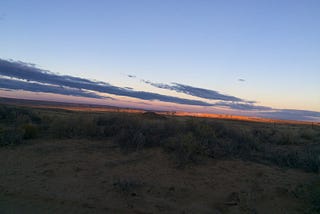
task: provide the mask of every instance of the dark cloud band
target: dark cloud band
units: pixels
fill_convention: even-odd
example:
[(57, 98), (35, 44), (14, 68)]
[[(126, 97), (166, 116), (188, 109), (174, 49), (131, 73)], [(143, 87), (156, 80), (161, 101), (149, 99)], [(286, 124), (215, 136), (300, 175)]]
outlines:
[(201, 98), (213, 100), (219, 100), (237, 102), (245, 102), (245, 100), (232, 96), (222, 94), (216, 91), (207, 89), (190, 86), (178, 83), (172, 83), (172, 85), (161, 83), (154, 83), (146, 80), (142, 80), (143, 82), (158, 88), (170, 90)]
[[(51, 84), (56, 86), (47, 89), (39, 85), (35, 86), (35, 85), (25, 83), (25, 84), (20, 83), (16, 86), (17, 82), (10, 81), (6, 84), (0, 85), (1, 88), (11, 88), (11, 89), (16, 87), (22, 90), (29, 90), (38, 91), (43, 90), (43, 92), (48, 92), (61, 94), (65, 94), (70, 92), (64, 92), (58, 86), (81, 90), (88, 90), (96, 92), (106, 93), (121, 96), (131, 97), (140, 99), (145, 100), (157, 100), (165, 102), (170, 102), (180, 104), (191, 105), (208, 106), (212, 106), (212, 104), (205, 102), (196, 100), (186, 99), (170, 96), (163, 95), (155, 93), (140, 91), (136, 91), (124, 88), (113, 86), (107, 83), (103, 82), (94, 81), (82, 78), (65, 75), (58, 75), (38, 68), (31, 64), (32, 65), (21, 62), (2, 60), (0, 58), (0, 75), (17, 79), (29, 81), (33, 81), (38, 82), (44, 84)], [(95, 95), (76, 92), (78, 96), (90, 97)], [(98, 99), (101, 97), (97, 95)]]
[[(273, 109), (269, 107), (255, 105), (256, 101), (247, 101), (237, 97), (223, 94), (213, 90), (200, 88), (178, 83), (166, 84), (158, 83), (142, 80), (146, 83), (155, 87), (178, 92), (194, 96), (199, 98), (216, 101), (213, 103), (191, 99), (185, 99), (177, 97), (142, 91), (136, 91), (128, 87), (117, 87), (105, 82), (97, 81), (93, 81), (88, 79), (64, 75), (58, 75), (38, 68), (33, 64), (28, 64), (20, 61), (4, 60), (0, 59), (0, 90), (22, 90), (34, 92), (41, 92), (76, 96), (90, 98), (103, 99), (108, 97), (99, 94), (99, 92), (115, 95), (135, 98), (152, 101), (157, 100), (165, 102), (188, 105), (214, 107), (225, 107), (233, 110), (250, 111), (254, 111), (257, 116), (263, 117), (294, 120), (299, 120), (320, 121), (320, 112), (299, 110), (277, 109)], [(130, 75), (131, 79), (136, 76)]]
[(27, 82), (16, 80), (0, 78), (0, 88), (14, 90), (24, 90), (34, 92), (54, 93), (55, 94), (67, 95), (83, 97), (92, 98), (99, 98), (97, 99), (103, 98), (107, 98), (98, 95), (94, 93), (86, 92), (82, 90), (69, 88), (62, 87), (58, 86), (46, 85), (35, 83)]

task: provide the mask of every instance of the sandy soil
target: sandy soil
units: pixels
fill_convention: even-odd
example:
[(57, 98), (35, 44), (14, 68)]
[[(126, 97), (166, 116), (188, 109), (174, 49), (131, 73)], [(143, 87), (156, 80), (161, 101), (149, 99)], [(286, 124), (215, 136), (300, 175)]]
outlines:
[(314, 181), (317, 175), (292, 169), (286, 170), (275, 167), (237, 160), (219, 160), (209, 159), (199, 165), (193, 165), (183, 169), (178, 169), (168, 155), (160, 149), (151, 149), (124, 155), (112, 142), (77, 140), (49, 141), (39, 140), (30, 142), (26, 145), (4, 148), (0, 148), (0, 213), (143, 213), (301, 213), (304, 209), (303, 201), (299, 201), (292, 192), (298, 185)]

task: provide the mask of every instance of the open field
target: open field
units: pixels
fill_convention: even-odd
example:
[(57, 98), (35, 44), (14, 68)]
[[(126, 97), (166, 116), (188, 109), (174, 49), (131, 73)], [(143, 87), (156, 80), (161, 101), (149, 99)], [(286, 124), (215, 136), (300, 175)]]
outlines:
[(224, 120), (209, 118), (179, 117), (158, 114), (151, 112), (137, 112), (133, 114), (126, 112), (73, 111), (64, 109), (35, 108), (4, 104), (0, 106), (0, 213), (225, 213), (320, 213), (320, 127), (307, 124), (260, 123), (250, 121)]
[[(0, 103), (6, 105), (26, 106), (32, 108), (57, 109), (62, 109), (74, 111), (95, 112), (115, 112), (138, 113), (143, 113), (147, 111), (143, 109), (121, 108), (112, 106), (98, 105), (80, 104), (68, 103), (54, 102), (46, 101), (24, 100), (20, 99), (4, 98), (0, 98)], [(206, 118), (210, 118), (228, 120), (233, 120), (255, 122), (267, 123), (282, 124), (295, 124), (315, 126), (320, 126), (320, 122), (299, 121), (291, 120), (285, 120), (265, 118), (254, 117), (235, 115), (220, 114), (206, 113), (182, 112), (176, 112), (158, 111), (157, 114), (168, 116), (195, 117)]]

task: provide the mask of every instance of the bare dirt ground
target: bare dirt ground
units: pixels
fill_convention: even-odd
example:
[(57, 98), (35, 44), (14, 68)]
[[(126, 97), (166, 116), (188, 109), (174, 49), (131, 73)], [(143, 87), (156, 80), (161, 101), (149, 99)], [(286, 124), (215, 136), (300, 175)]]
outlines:
[(305, 203), (295, 196), (294, 191), (299, 185), (311, 182), (318, 178), (316, 174), (308, 173), (298, 170), (290, 169), (286, 170), (271, 166), (237, 160), (222, 160), (208, 159), (198, 165), (192, 165), (179, 170), (170, 156), (158, 148), (148, 149), (138, 152), (123, 154), (114, 143), (105, 141), (71, 140), (52, 141), (37, 140), (21, 146), (0, 148), (0, 213), (143, 213), (304, 213)]

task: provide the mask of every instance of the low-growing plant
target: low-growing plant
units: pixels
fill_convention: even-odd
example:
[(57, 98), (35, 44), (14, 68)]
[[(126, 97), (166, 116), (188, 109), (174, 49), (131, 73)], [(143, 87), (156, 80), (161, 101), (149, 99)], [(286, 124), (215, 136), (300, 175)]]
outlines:
[(50, 129), (51, 133), (54, 137), (61, 138), (79, 138), (83, 137), (86, 138), (90, 138), (99, 137), (100, 132), (98, 131), (101, 129), (98, 129), (94, 118), (93, 117), (89, 117), (79, 116), (75, 115), (77, 116), (70, 116), (66, 118), (62, 117), (56, 118), (51, 122)]
[(30, 124), (26, 124), (22, 126), (23, 132), (24, 132), (23, 137), (23, 139), (33, 139), (37, 137), (39, 133), (38, 127), (36, 125)]
[(4, 129), (0, 130), (0, 146), (17, 145), (22, 144), (23, 142), (23, 137), (24, 133), (22, 129), (14, 128), (6, 128), (8, 129)]
[(172, 154), (178, 166), (182, 168), (186, 166), (187, 164), (192, 163), (198, 163), (202, 158), (205, 152), (204, 148), (201, 144), (194, 136), (191, 132), (184, 134), (180, 134), (177, 136), (169, 138), (167, 142), (164, 145), (165, 150), (166, 150)]
[(143, 149), (144, 145), (145, 145), (146, 139), (144, 135), (139, 131), (137, 130), (131, 129), (129, 130), (122, 130), (118, 137), (117, 141), (121, 149), (126, 152), (131, 151), (135, 151)]
[(299, 168), (304, 168), (305, 170), (317, 173), (320, 171), (320, 153), (319, 151), (315, 151), (307, 149), (305, 152), (305, 156), (307, 157), (303, 160), (303, 166)]
[(149, 112), (144, 114), (112, 113), (75, 112), (64, 110), (44, 110), (0, 105), (0, 146), (22, 144), (24, 140), (39, 137), (63, 138), (109, 139), (118, 144), (122, 151), (129, 152), (154, 147), (162, 147), (171, 154), (178, 165), (182, 167), (191, 163), (196, 163), (205, 157), (218, 158), (237, 158), (277, 165), (282, 167), (297, 168), (316, 173), (320, 171), (320, 126), (311, 126), (279, 124), (255, 123), (240, 121), (232, 121), (212, 119), (162, 116)]

